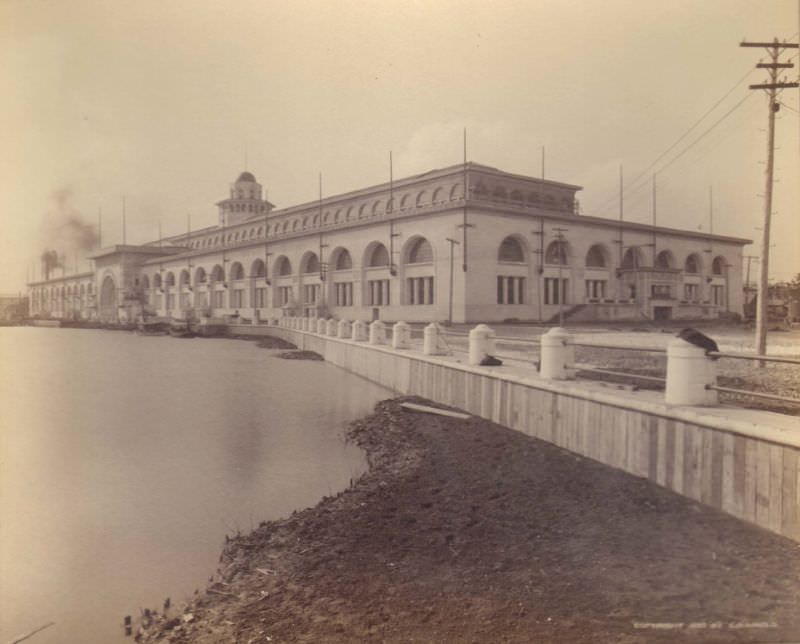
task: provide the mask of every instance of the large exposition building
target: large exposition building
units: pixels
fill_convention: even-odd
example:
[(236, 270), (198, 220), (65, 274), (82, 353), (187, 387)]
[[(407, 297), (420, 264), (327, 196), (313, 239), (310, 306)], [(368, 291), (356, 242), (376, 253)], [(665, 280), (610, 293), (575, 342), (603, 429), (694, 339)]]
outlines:
[(742, 313), (742, 248), (750, 240), (579, 215), (575, 198), (578, 186), (513, 174), (471, 162), (278, 210), (263, 197), (262, 187), (251, 173), (244, 171), (231, 186), (228, 197), (219, 202), (219, 225), (142, 245), (118, 245), (93, 252), (94, 270), (28, 284), (32, 316), (130, 321), (144, 312), (162, 316), (219, 318), (236, 314), (255, 321), (290, 315), (329, 316), (341, 319), (474, 322), (512, 319), (542, 321), (554, 319), (561, 310), (567, 320), (706, 318)]

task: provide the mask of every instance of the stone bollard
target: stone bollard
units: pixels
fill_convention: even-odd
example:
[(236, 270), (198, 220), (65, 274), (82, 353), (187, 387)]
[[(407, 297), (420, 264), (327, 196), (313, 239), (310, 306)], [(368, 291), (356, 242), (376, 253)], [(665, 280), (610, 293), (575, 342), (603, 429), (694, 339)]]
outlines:
[(386, 327), (384, 323), (379, 320), (374, 320), (369, 326), (369, 344), (374, 345), (381, 345), (386, 343)]
[(718, 395), (716, 391), (705, 389), (706, 385), (716, 385), (717, 379), (717, 362), (706, 355), (704, 349), (679, 338), (675, 338), (667, 346), (667, 366), (665, 400), (666, 404), (681, 405), (716, 405), (718, 401)]
[(338, 333), (338, 323), (333, 319), (328, 319), (326, 326), (326, 335), (333, 337), (337, 337)]
[(575, 350), (571, 342), (571, 336), (566, 330), (560, 327), (553, 327), (541, 337), (541, 355), (540, 376), (545, 379), (554, 380), (564, 380), (573, 378), (574, 370), (567, 369), (566, 365), (574, 363)]
[(340, 320), (338, 324), (338, 337), (350, 339), (352, 335), (352, 327), (351, 323), (347, 320)]
[(299, 330), (303, 331), (307, 331), (308, 329), (308, 318), (303, 317), (299, 319)]
[(424, 331), (423, 348), (423, 355), (441, 355), (444, 353), (440, 348), (440, 340), (443, 334), (442, 330), (437, 323), (431, 323), (425, 327)]
[(323, 318), (317, 318), (316, 322), (316, 326), (315, 330), (317, 334), (324, 335), (326, 330), (327, 325), (327, 321)]
[(478, 365), (489, 355), (493, 355), (496, 349), (495, 333), (491, 328), (484, 324), (479, 324), (469, 332), (469, 353), (468, 364), (473, 365)]
[(367, 340), (367, 323), (362, 320), (358, 320), (353, 323), (352, 328), (352, 340), (359, 342), (363, 342)]
[(411, 329), (409, 325), (403, 321), (399, 321), (393, 325), (392, 346), (395, 349), (409, 349), (411, 345)]

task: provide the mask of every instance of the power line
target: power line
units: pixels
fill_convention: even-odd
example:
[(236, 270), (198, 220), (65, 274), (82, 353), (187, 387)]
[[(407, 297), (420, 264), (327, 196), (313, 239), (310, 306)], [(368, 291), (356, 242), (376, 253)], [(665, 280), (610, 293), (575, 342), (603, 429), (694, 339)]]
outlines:
[[(660, 173), (664, 171), (672, 165), (702, 140), (752, 96), (752, 94), (745, 94), (741, 100), (716, 121), (699, 136), (695, 139), (665, 165), (658, 169), (655, 173)], [(627, 188), (629, 197), (648, 185), (649, 183), (645, 182), (633, 187), (632, 184)], [(598, 209), (598, 213), (602, 215), (613, 201), (612, 198), (602, 209)], [(641, 173), (637, 179), (641, 179), (643, 175)], [(652, 168), (654, 164), (651, 164), (648, 169)]]
[[(633, 186), (651, 169), (663, 158), (668, 154), (684, 140), (691, 132), (695, 130), (703, 120), (738, 88), (747, 78), (754, 71), (751, 67), (746, 73), (692, 125), (672, 144), (665, 150), (629, 184), (627, 191), (633, 190)], [(608, 200), (598, 211), (602, 213), (618, 197), (616, 195)]]

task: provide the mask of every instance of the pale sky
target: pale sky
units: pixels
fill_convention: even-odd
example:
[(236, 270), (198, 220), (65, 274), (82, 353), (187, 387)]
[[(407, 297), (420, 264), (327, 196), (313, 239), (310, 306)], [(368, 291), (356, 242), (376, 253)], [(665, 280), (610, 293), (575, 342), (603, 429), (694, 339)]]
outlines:
[[(617, 217), (620, 163), (630, 190), (623, 201), (626, 220), (651, 221), (650, 177), (732, 110), (716, 127), (657, 176), (658, 223), (676, 227), (709, 230), (709, 187), (713, 188), (714, 232), (759, 240), (763, 209), (767, 108), (765, 95), (746, 86), (767, 79), (755, 66), (765, 52), (738, 47), (741, 40), (798, 39), (798, 0), (705, 0), (353, 1), (61, 0), (0, 0), (0, 132), (0, 209), (4, 218), (0, 247), (0, 293), (23, 290), (27, 276), (39, 276), (41, 252), (50, 247), (65, 253), (71, 269), (69, 232), (59, 226), (59, 208), (95, 226), (102, 208), (103, 245), (122, 242), (121, 199), (126, 195), (128, 243), (156, 239), (160, 221), (165, 235), (185, 233), (188, 214), (194, 228), (216, 224), (218, 202), (246, 163), (279, 208), (317, 199), (319, 171), (326, 196), (388, 180), (388, 154), (393, 150), (395, 178), (462, 162), (462, 128), (468, 128), (468, 159), (512, 172), (540, 176), (542, 146), (546, 147), (546, 178), (584, 186), (579, 196), (584, 214)], [(778, 116), (771, 277), (782, 281), (800, 272), (800, 119), (797, 90), (786, 90)], [(730, 94), (670, 153), (651, 169), (650, 165), (731, 89)], [(630, 182), (644, 172), (639, 191)], [(758, 244), (746, 248), (746, 254), (759, 255)]]

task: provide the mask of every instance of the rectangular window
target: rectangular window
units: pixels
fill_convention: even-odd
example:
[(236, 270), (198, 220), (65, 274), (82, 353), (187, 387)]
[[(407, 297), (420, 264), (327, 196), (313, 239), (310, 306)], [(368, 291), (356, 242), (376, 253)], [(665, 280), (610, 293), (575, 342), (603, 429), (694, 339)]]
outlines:
[(214, 291), (212, 296), (213, 308), (224, 308), (224, 291)]
[(353, 306), (353, 282), (338, 282), (334, 284), (334, 306)]
[(671, 299), (671, 288), (669, 285), (665, 285), (653, 284), (651, 287), (651, 297), (654, 299)]
[(390, 304), (390, 284), (388, 279), (384, 280), (371, 280), (367, 281), (367, 306), (386, 306)]
[(525, 277), (505, 276), (497, 276), (497, 304), (524, 304), (525, 282)]
[(172, 311), (175, 307), (175, 295), (171, 293), (168, 293), (166, 299), (166, 309)]
[(418, 277), (416, 278), (408, 278), (406, 282), (407, 294), (406, 293), (407, 304), (414, 305), (429, 305), (434, 303), (434, 277)]
[(725, 304), (724, 295), (725, 297), (724, 289), (724, 285), (712, 285), (711, 288), (712, 301), (714, 305), (721, 306)]
[(606, 297), (606, 290), (607, 280), (585, 280), (586, 292), (586, 298), (589, 300), (599, 300)]
[(567, 277), (560, 280), (561, 284), (559, 289), (559, 278), (544, 278), (544, 284), (545, 288), (544, 295), (544, 304), (563, 304), (567, 303), (567, 289), (568, 281)]
[(231, 292), (231, 301), (230, 308), (242, 308), (244, 305), (244, 289), (236, 289)]
[(699, 289), (697, 284), (684, 284), (684, 299), (689, 302), (693, 302), (698, 300), (699, 294)]
[(311, 285), (304, 285), (304, 303), (307, 305), (313, 305), (317, 304), (319, 297), (320, 286), (317, 284), (313, 284)]
[(190, 307), (190, 297), (188, 293), (181, 293), (180, 298), (180, 306), (182, 310), (186, 309)]
[(264, 287), (257, 287), (254, 292), (255, 300), (255, 308), (266, 308), (267, 304), (267, 289)]
[(283, 306), (288, 304), (290, 302), (292, 294), (292, 286), (282, 286), (278, 288), (279, 306)]

